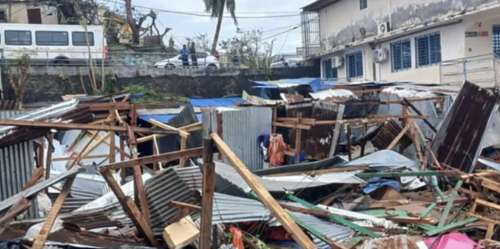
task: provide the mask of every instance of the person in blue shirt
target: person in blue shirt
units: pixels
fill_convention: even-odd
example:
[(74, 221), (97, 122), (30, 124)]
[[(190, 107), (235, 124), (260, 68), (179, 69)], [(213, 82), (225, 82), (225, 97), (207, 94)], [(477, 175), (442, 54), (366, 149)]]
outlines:
[(180, 52), (180, 58), (184, 67), (185, 67), (189, 66), (189, 51), (186, 45), (183, 45), (183, 47)]

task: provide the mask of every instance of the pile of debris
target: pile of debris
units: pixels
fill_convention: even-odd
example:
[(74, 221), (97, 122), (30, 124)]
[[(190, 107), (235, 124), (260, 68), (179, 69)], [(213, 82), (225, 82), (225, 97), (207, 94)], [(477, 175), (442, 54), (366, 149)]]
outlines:
[(193, 247), (202, 249), (215, 248), (416, 248), (421, 249), (500, 248), (500, 185), (497, 181), (500, 173), (499, 93), (466, 82), (459, 93), (406, 84), (363, 84), (304, 90), (302, 84), (269, 85), (259, 82), (258, 93), (244, 93), (242, 98), (212, 99), (192, 99), (189, 104), (176, 108), (162, 108), (133, 104), (128, 95), (78, 98), (30, 112), (0, 111), (0, 200), (0, 248), (172, 248)]

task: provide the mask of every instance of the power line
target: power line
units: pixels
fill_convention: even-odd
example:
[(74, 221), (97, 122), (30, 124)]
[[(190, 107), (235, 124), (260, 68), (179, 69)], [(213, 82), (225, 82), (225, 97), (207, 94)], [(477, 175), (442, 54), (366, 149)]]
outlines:
[[(147, 6), (137, 5), (133, 5), (134, 8), (138, 8), (142, 9), (153, 10), (157, 12), (160, 12), (172, 14), (192, 16), (203, 17), (213, 17), (209, 14), (201, 12), (186, 11), (168, 10), (169, 9), (152, 8)], [(291, 14), (269, 15), (253, 15), (255, 16), (247, 15), (238, 15), (237, 18), (240, 19), (262, 19), (279, 18), (283, 18), (296, 17), (300, 15), (299, 13), (294, 13), (296, 14)], [(101, 0), (99, 1), (104, 2), (124, 5), (124, 3), (120, 1), (114, 0)], [(226, 15), (223, 17), (232, 18), (232, 16), (228, 15)]]

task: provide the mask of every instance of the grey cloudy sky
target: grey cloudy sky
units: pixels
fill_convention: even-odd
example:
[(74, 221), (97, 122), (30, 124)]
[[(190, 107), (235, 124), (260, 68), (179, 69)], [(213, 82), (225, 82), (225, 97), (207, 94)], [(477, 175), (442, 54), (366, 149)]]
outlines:
[[(187, 37), (193, 37), (194, 35), (203, 33), (208, 34), (211, 40), (215, 29), (216, 20), (208, 17), (199, 17), (174, 14), (157, 11), (159, 15), (159, 21), (161, 26), (172, 27), (171, 33), (177, 44), (184, 43)], [(301, 8), (314, 0), (236, 0), (237, 8), (237, 15), (245, 16), (266, 15), (283, 15), (296, 13), (300, 13)], [(240, 29), (244, 31), (256, 29), (264, 31), (264, 37), (272, 36), (285, 31), (295, 25), (300, 25), (300, 16), (292, 16), (294, 17), (263, 19), (238, 19)], [(146, 6), (151, 8), (195, 12), (204, 12), (204, 0), (133, 0), (133, 4), (139, 6)], [(275, 37), (274, 48), (274, 53), (286, 53), (295, 52), (296, 47), (301, 47), (301, 30), (297, 29)], [(236, 28), (231, 18), (225, 18), (221, 35), (223, 39), (236, 35)], [(117, 7), (121, 7), (116, 3), (107, 5)], [(146, 12), (147, 10), (143, 8), (137, 8), (141, 11)]]

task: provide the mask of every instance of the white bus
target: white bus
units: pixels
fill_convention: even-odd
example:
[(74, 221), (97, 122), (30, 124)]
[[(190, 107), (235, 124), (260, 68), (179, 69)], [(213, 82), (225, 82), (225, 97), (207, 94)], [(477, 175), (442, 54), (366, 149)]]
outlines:
[(0, 48), (2, 58), (6, 60), (13, 60), (18, 58), (23, 54), (28, 54), (34, 63), (38, 62), (60, 64), (72, 64), (75, 62), (81, 62), (88, 61), (89, 57), (89, 48), (91, 58), (96, 61), (101, 61), (105, 58), (107, 50), (103, 27), (99, 26), (90, 25), (86, 27), (79, 25), (61, 25), (27, 24), (1, 23), (0, 26)]

